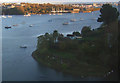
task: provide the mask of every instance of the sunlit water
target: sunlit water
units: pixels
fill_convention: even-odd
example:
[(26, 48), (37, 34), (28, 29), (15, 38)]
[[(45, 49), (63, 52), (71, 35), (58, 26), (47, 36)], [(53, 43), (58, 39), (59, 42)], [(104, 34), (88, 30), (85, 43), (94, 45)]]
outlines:
[[(90, 13), (86, 13), (72, 14), (54, 15), (47, 15), (49, 14), (41, 15), (33, 15), (30, 17), (25, 17), (22, 15), (13, 15), (12, 18), (3, 18), (2, 21), (2, 35), (3, 35), (2, 39), (3, 45), (2, 49), (3, 53), (3, 81), (61, 81), (67, 80), (68, 81), (81, 80), (79, 81), (88, 80), (103, 80), (100, 78), (96, 78), (92, 77), (86, 78), (76, 77), (69, 75), (61, 73), (63, 72), (54, 71), (56, 70), (43, 66), (45, 65), (39, 64), (33, 59), (31, 55), (34, 50), (36, 49), (37, 41), (37, 36), (38, 36), (45, 33), (46, 32), (50, 33), (54, 31), (54, 30), (58, 30), (59, 32), (64, 34), (71, 33), (74, 31), (81, 31), (82, 27), (85, 26), (91, 26), (92, 30), (93, 28), (97, 28), (99, 27), (101, 23), (99, 23), (95, 20), (97, 19), (100, 13), (97, 11), (98, 12)], [(19, 47), (22, 45), (27, 45), (28, 48), (24, 49)], [(70, 22), (70, 19), (75, 19), (78, 21), (74, 22)], [(8, 29), (5, 29), (5, 26), (12, 26), (12, 28)], [(69, 22), (69, 25), (61, 25), (65, 22)], [(49, 20), (53, 20), (51, 22), (47, 21)], [(16, 25), (16, 24), (19, 26), (13, 26), (11, 25)], [(29, 27), (29, 25), (34, 25), (31, 27)], [(84, 20), (79, 20), (82, 19)]]

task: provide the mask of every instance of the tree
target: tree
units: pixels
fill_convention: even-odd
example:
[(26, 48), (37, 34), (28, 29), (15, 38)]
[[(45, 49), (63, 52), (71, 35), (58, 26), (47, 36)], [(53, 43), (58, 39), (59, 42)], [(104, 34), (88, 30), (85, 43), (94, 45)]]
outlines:
[(115, 7), (111, 7), (113, 6), (109, 4), (104, 4), (100, 10), (101, 15), (100, 16), (97, 21), (100, 22), (104, 22), (102, 23), (109, 24), (111, 22), (116, 21), (114, 20), (118, 19), (119, 13)]
[(73, 32), (73, 35), (76, 36), (80, 36), (82, 35), (78, 32)]
[(57, 30), (54, 30), (53, 34), (54, 42), (56, 42), (58, 37), (58, 35), (59, 35)]
[(86, 37), (89, 36), (89, 35), (91, 31), (91, 27), (89, 26), (84, 26), (81, 31), (81, 33), (82, 37)]
[(45, 33), (46, 40), (47, 39), (49, 39), (49, 33)]

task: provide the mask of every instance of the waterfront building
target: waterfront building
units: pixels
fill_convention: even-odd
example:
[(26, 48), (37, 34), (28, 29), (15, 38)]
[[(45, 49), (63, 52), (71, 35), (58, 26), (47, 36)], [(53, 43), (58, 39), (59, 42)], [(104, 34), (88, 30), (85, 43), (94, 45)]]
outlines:
[(79, 13), (80, 11), (80, 9), (78, 8), (74, 8), (72, 13)]

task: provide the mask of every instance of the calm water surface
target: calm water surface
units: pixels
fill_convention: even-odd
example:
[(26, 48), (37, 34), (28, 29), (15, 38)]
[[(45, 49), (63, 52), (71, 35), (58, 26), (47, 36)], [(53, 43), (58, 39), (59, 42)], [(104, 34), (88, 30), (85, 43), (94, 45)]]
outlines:
[[(37, 36), (38, 36), (45, 33), (45, 32), (49, 32), (50, 33), (54, 31), (52, 30), (57, 30), (61, 33), (65, 34), (70, 33), (74, 31), (81, 31), (82, 27), (85, 26), (90, 26), (93, 28), (98, 28), (99, 25), (100, 27), (100, 23), (97, 23), (95, 19), (98, 18), (98, 17), (100, 13), (99, 12), (95, 12), (93, 13), (86, 13), (72, 14), (54, 15), (47, 15), (49, 14), (41, 15), (33, 15), (30, 17), (25, 17), (22, 15), (13, 15), (13, 17), (11, 18), (6, 18), (2, 19), (2, 32), (3, 38), (2, 36), (3, 48), (2, 46), (3, 52), (3, 81), (66, 81), (74, 81), (81, 80), (79, 81), (88, 80), (102, 80), (99, 78), (94, 78), (90, 77), (88, 78), (74, 77), (70, 75), (63, 74), (62, 72), (58, 72), (53, 69), (43, 66), (45, 65), (39, 64), (33, 59), (31, 55), (34, 50), (36, 49), (37, 41)], [(25, 49), (20, 48), (21, 45), (26, 45), (29, 47)], [(68, 25), (63, 25), (61, 24), (65, 22), (69, 22), (71, 23)], [(5, 29), (4, 27), (6, 26), (12, 26), (12, 28), (10, 29)], [(70, 18), (71, 19), (75, 19), (78, 21), (74, 22), (70, 22)], [(52, 20), (52, 22), (48, 22), (48, 20)], [(32, 23), (33, 27), (29, 27)], [(81, 22), (80, 18), (84, 19)], [(11, 25), (15, 25), (18, 24), (18, 26), (13, 26)]]

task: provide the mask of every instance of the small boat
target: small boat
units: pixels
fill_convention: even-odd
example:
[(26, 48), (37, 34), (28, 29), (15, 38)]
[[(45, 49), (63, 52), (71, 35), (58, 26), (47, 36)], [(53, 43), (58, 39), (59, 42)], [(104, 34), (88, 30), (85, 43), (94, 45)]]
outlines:
[(29, 14), (25, 15), (23, 16), (32, 16)]
[(12, 28), (10, 26), (8, 27), (9, 26), (4, 27), (7, 29)]
[(20, 46), (20, 48), (27, 48), (27, 46), (23, 45), (24, 46)]
[(62, 13), (58, 13), (58, 15), (62, 15)]
[(18, 26), (18, 24), (14, 24), (16, 25), (12, 25), (14, 26)]
[(76, 19), (72, 19), (69, 21), (73, 22), (78, 21)]
[(12, 18), (13, 17), (8, 15), (8, 18)]
[(34, 25), (29, 25), (29, 27), (32, 27)]
[(68, 25), (70, 23), (66, 22), (64, 23), (62, 24), (64, 25)]
[(4, 15), (2, 15), (2, 18), (8, 18)]
[(83, 21), (85, 19), (80, 18), (80, 21)]
[(52, 20), (48, 20), (48, 22), (52, 22)]

